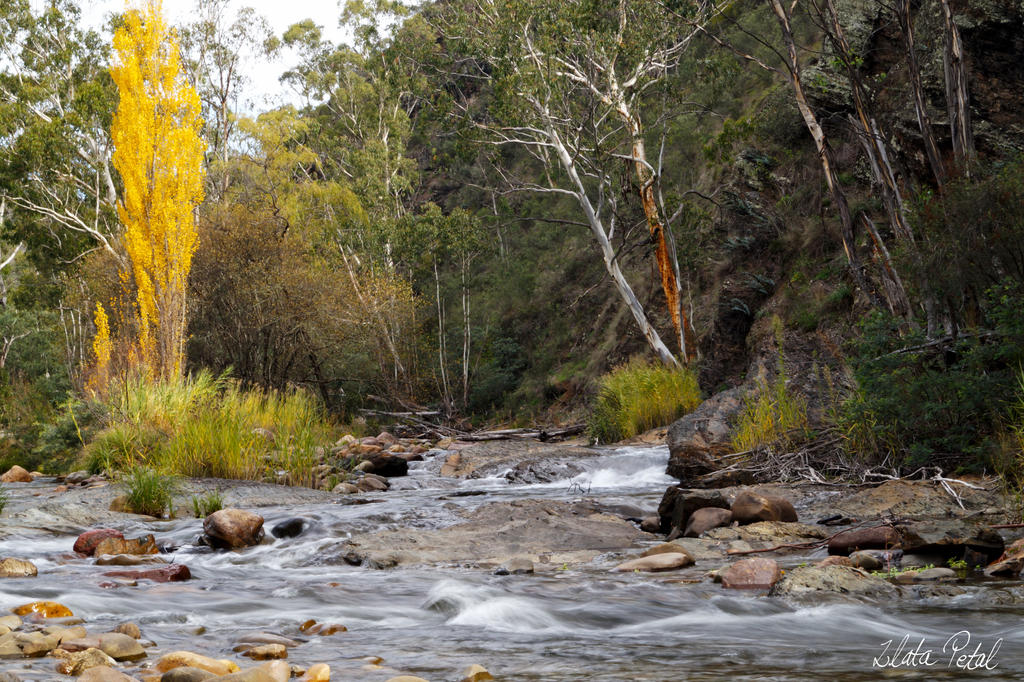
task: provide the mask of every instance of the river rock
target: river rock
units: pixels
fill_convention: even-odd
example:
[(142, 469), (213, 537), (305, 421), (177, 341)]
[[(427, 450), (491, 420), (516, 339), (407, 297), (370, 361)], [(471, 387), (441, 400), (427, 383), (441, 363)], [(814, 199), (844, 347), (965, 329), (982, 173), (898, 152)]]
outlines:
[(774, 560), (766, 558), (749, 558), (738, 561), (720, 572), (721, 581), (724, 588), (731, 589), (756, 589), (763, 590), (770, 589), (781, 578), (781, 572), (779, 566)]
[(819, 567), (832, 566), (853, 566), (851, 559), (849, 557), (841, 555), (832, 555), (814, 564)]
[(902, 539), (900, 532), (895, 528), (889, 525), (881, 525), (863, 528), (856, 528), (840, 532), (830, 539), (828, 545), (829, 554), (846, 554), (861, 549), (888, 549), (900, 546)]
[(23, 616), (34, 613), (44, 618), (62, 618), (74, 616), (72, 611), (67, 607), (57, 602), (47, 601), (37, 601), (15, 607), (12, 611), (16, 616)]
[(653, 515), (643, 517), (640, 523), (640, 529), (645, 532), (650, 533), (657, 533), (661, 531), (661, 520), (659, 516)]
[(13, 633), (13, 640), (20, 649), (23, 656), (28, 657), (39, 657), (47, 654), (57, 648), (59, 642), (56, 637), (40, 632), (31, 632), (27, 633)]
[(104, 572), (103, 575), (108, 577), (123, 578), (131, 580), (138, 580), (142, 579), (151, 580), (155, 582), (176, 582), (189, 580), (192, 576), (187, 566), (183, 564), (173, 564), (154, 569), (131, 571), (114, 571)]
[(694, 558), (684, 552), (674, 552), (672, 553), (662, 553), (641, 557), (627, 561), (615, 567), (612, 571), (621, 572), (631, 572), (635, 571), (648, 572), (655, 572), (680, 569), (695, 564)]
[(198, 668), (213, 673), (219, 677), (240, 671), (238, 665), (228, 660), (219, 660), (191, 652), (185, 651), (175, 651), (164, 655), (156, 662), (155, 669), (162, 673), (180, 667), (189, 667)]
[(294, 517), (275, 524), (271, 530), (271, 534), (277, 538), (291, 538), (301, 535), (307, 525), (307, 520), (300, 517)]
[(1024, 537), (1011, 544), (997, 560), (985, 568), (984, 573), (990, 577), (999, 577), (1014, 578), (1018, 576), (1024, 566)]
[(136, 661), (146, 657), (146, 652), (136, 639), (126, 634), (111, 632), (99, 635), (99, 649), (117, 661)]
[(130, 622), (119, 623), (113, 630), (114, 632), (126, 635), (135, 639), (140, 639), (142, 635), (140, 628), (137, 624)]
[(533, 574), (535, 571), (534, 563), (529, 559), (524, 557), (514, 557), (502, 563), (494, 573), (496, 575), (520, 575)]
[(825, 593), (834, 593), (874, 599), (890, 599), (899, 596), (899, 589), (884, 578), (871, 575), (861, 569), (851, 567), (831, 565), (833, 566), (802, 566), (789, 570), (769, 593), (773, 596), (812, 597)]
[(37, 576), (38, 572), (37, 567), (29, 561), (15, 558), (6, 558), (0, 561), (0, 578), (12, 578), (33, 577)]
[(398, 477), (407, 475), (408, 471), (408, 463), (404, 458), (389, 454), (379, 454), (368, 459), (369, 467), (363, 469), (364, 472), (387, 477)]
[(962, 519), (934, 518), (915, 520), (900, 527), (902, 537), (901, 546), (905, 552), (938, 554), (946, 558), (962, 559), (969, 554), (981, 554), (981, 563), (987, 563), (995, 560), (1003, 554), (1005, 547), (1004, 541), (998, 532), (985, 526), (973, 524)]
[(300, 679), (300, 682), (330, 682), (330, 668), (326, 664), (321, 663), (310, 666)]
[(732, 449), (730, 440), (731, 430), (729, 423), (742, 407), (743, 389), (736, 388), (719, 393), (705, 401), (692, 412), (673, 423), (669, 428), (666, 438), (670, 455), (666, 472), (686, 484), (692, 483), (699, 477), (717, 470), (713, 458), (729, 453)]
[(124, 537), (121, 531), (110, 528), (101, 528), (87, 531), (78, 536), (73, 547), (73, 551), (91, 557), (94, 553), (97, 545), (103, 540), (110, 538), (124, 539)]
[(903, 554), (901, 550), (858, 550), (849, 555), (850, 565), (869, 571), (874, 571), (887, 570), (899, 564)]
[(160, 682), (203, 682), (209, 679), (218, 677), (218, 675), (208, 670), (191, 666), (183, 666), (169, 670), (161, 675)]
[(419, 677), (406, 675), (401, 675), (394, 677), (390, 678), (385, 682), (429, 682), (429, 681)]
[[(245, 645), (250, 645), (275, 644), (284, 646), (289, 648), (299, 646), (301, 642), (283, 636), (265, 632), (253, 632), (245, 635), (238, 639), (238, 643)], [(304, 631), (307, 629), (300, 626), (300, 630)]]
[(287, 657), (287, 648), (281, 644), (275, 643), (273, 644), (264, 644), (253, 647), (243, 652), (242, 655), (257, 660), (262, 660), (281, 659)]
[(18, 465), (14, 465), (6, 472), (0, 476), (0, 482), (4, 483), (25, 482), (31, 482), (34, 480), (31, 474), (22, 467)]
[(299, 674), (297, 670), (293, 670), (291, 666), (286, 661), (276, 660), (263, 663), (260, 667), (269, 673), (276, 682), (288, 682), (294, 674)]
[(690, 516), (687, 522), (686, 528), (683, 534), (684, 537), (698, 537), (708, 530), (719, 527), (729, 525), (732, 520), (732, 512), (728, 509), (712, 507), (695, 510)]
[(106, 665), (100, 665), (87, 670), (78, 677), (78, 682), (138, 682), (137, 679)]
[(71, 652), (59, 650), (54, 653), (61, 659), (56, 666), (57, 671), (66, 675), (79, 675), (89, 669), (101, 666), (113, 667), (116, 661), (99, 649), (95, 648), (89, 648), (82, 651)]
[(677, 486), (671, 486), (666, 490), (658, 507), (658, 513), (661, 520), (661, 531), (670, 535), (670, 540), (682, 534), (689, 520), (690, 515), (699, 509), (708, 508), (716, 508), (729, 509), (729, 502), (721, 492), (715, 491), (695, 491)]
[(388, 490), (389, 484), (385, 481), (374, 475), (365, 475), (356, 480), (355, 487), (360, 492), (382, 492)]
[(234, 673), (217, 678), (218, 682), (279, 682), (275, 675), (265, 668), (258, 667)]
[(736, 497), (731, 506), (732, 520), (745, 524), (767, 521), (797, 522), (798, 518), (795, 510), (789, 501), (779, 497), (760, 495), (751, 491), (743, 491)]
[(491, 681), (495, 679), (484, 667), (478, 664), (473, 664), (462, 672), (462, 677), (460, 682), (484, 682)]
[(203, 524), (205, 537), (212, 548), (236, 549), (260, 544), (264, 536), (263, 525), (264, 521), (263, 517), (251, 512), (238, 509), (222, 509), (207, 516)]
[(0, 682), (22, 682), (21, 678), (17, 676), (12, 673), (0, 671)]
[(150, 534), (136, 539), (129, 539), (114, 537), (109, 537), (102, 539), (94, 545), (92, 553), (94, 556), (109, 555), (153, 555), (159, 553), (154, 536)]
[(332, 490), (333, 493), (344, 494), (353, 494), (359, 492), (358, 486), (348, 482), (341, 482), (336, 485)]

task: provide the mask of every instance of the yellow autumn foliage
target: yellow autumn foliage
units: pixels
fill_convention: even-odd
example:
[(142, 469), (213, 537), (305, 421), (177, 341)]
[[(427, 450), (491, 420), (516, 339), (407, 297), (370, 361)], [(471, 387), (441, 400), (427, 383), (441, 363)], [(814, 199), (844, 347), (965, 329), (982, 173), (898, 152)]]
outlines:
[(137, 294), (139, 349), (142, 362), (158, 377), (169, 378), (181, 375), (186, 325), (186, 285), (198, 239), (193, 210), (202, 201), (205, 144), (201, 137), (200, 99), (181, 71), (177, 39), (163, 17), (160, 0), (150, 0), (140, 9), (129, 9), (113, 40), (115, 59), (110, 71), (120, 96), (111, 131), (115, 149), (112, 160), (124, 183), (123, 199), (118, 209)]
[(93, 374), (90, 386), (94, 391), (99, 392), (105, 389), (108, 383), (112, 344), (110, 336), (109, 318), (102, 304), (97, 301), (94, 317), (96, 332), (93, 342), (94, 365)]

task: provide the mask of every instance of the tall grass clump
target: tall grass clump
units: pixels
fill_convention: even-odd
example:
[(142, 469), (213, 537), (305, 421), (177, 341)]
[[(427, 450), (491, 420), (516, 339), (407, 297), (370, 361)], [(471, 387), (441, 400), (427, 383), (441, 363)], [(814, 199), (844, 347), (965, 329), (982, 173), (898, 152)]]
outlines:
[(614, 369), (600, 379), (597, 399), (589, 424), (590, 436), (599, 442), (612, 442), (632, 437), (649, 429), (665, 425), (693, 410), (700, 404), (700, 391), (696, 376), (691, 370), (670, 367), (638, 359), (634, 359)]
[(316, 447), (329, 441), (331, 433), (324, 411), (314, 397), (298, 390), (285, 391), (246, 389), (225, 375), (215, 377), (206, 370), (188, 378), (156, 382), (140, 377), (130, 378), (109, 392), (106, 400), (109, 413), (108, 424), (84, 450), (85, 465), (95, 471), (127, 471), (142, 466), (177, 476), (259, 480), (284, 470), (293, 484), (312, 484)]
[(5, 507), (9, 500), (8, 494), (5, 489), (1, 484), (0, 486), (0, 513), (2, 513)]
[(136, 513), (159, 517), (163, 516), (164, 512), (173, 512), (173, 496), (178, 486), (177, 481), (173, 476), (166, 475), (146, 466), (136, 466), (124, 475), (120, 482), (126, 490), (126, 507), (131, 511)]
[(807, 404), (802, 397), (790, 391), (784, 361), (781, 319), (774, 317), (772, 323), (778, 348), (777, 371), (773, 383), (761, 379), (756, 396), (746, 398), (732, 437), (732, 445), (735, 452), (745, 452), (761, 446), (772, 445), (787, 447), (803, 439), (808, 429)]

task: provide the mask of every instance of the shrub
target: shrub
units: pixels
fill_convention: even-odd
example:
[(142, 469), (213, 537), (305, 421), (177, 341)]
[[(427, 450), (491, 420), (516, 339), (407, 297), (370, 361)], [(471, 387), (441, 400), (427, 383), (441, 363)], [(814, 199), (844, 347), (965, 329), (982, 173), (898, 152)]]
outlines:
[(589, 424), (590, 436), (599, 442), (611, 442), (632, 437), (646, 430), (664, 425), (695, 409), (700, 404), (700, 391), (696, 375), (688, 369), (679, 369), (637, 359), (615, 368), (600, 379), (597, 399)]
[(194, 514), (196, 518), (203, 518), (223, 508), (223, 497), (219, 491), (211, 491), (202, 496), (192, 496), (191, 501)]
[(173, 512), (172, 499), (177, 487), (177, 480), (172, 476), (167, 475), (145, 466), (139, 466), (130, 470), (120, 483), (126, 488), (126, 507), (136, 513), (159, 517), (163, 515), (165, 511)]
[(967, 332), (949, 342), (927, 340), (919, 332), (900, 336), (896, 320), (882, 314), (871, 315), (862, 325), (862, 333), (851, 358), (858, 389), (841, 407), (839, 422), (846, 436), (849, 449), (865, 457), (880, 460), (887, 458), (898, 467), (914, 468), (939, 462), (976, 469), (986, 466), (996, 450), (1002, 424), (1010, 417), (1019, 370), (1024, 357), (1024, 317), (1018, 313), (1024, 301), (1024, 292), (1012, 285), (990, 290), (984, 320), (989, 326), (987, 331)]
[(245, 389), (225, 375), (218, 377), (204, 371), (192, 377), (166, 382), (152, 382), (139, 377), (133, 377), (109, 392), (109, 423), (84, 450), (84, 464), (92, 471), (127, 471), (142, 466), (181, 476), (258, 480), (283, 468), (290, 474), (290, 480), (302, 484), (311, 484), (316, 448), (331, 439), (331, 431), (321, 406), (312, 396), (299, 390), (284, 391)]

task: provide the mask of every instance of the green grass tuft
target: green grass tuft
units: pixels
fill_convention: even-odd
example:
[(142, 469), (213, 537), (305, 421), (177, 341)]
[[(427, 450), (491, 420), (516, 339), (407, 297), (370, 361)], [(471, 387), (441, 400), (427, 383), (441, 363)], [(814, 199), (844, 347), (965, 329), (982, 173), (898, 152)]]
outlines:
[(196, 518), (204, 518), (217, 511), (223, 509), (223, 497), (219, 491), (211, 491), (202, 496), (192, 496), (191, 501), (194, 514)]
[(0, 484), (0, 513), (2, 513), (7, 504), (9, 500), (8, 494), (4, 487)]
[(121, 483), (126, 489), (126, 507), (133, 512), (158, 517), (162, 517), (165, 511), (173, 512), (172, 502), (178, 483), (175, 477), (160, 473), (148, 467), (138, 466), (129, 471), (122, 479)]
[(700, 404), (701, 396), (696, 376), (691, 370), (674, 368), (638, 359), (634, 359), (624, 365), (617, 367), (601, 378), (597, 399), (589, 424), (589, 433), (596, 441), (606, 443), (630, 438), (649, 429), (665, 425), (693, 410)]

